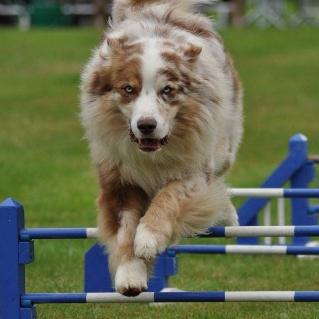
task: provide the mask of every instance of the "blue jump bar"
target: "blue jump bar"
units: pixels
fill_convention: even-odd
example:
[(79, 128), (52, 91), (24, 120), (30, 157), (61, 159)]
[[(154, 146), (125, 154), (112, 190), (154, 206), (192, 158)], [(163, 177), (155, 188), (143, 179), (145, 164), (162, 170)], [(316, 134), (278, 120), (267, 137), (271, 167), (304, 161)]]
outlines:
[(92, 233), (97, 230), (91, 228), (30, 228), (21, 230), (20, 235), (20, 240), (25, 241), (35, 239), (84, 239), (91, 238), (94, 236), (90, 236), (90, 229)]
[(67, 303), (71, 304), (92, 303), (148, 303), (153, 302), (157, 303), (174, 302), (240, 302), (255, 301), (290, 302), (319, 302), (319, 291), (254, 291), (226, 292), (222, 291), (190, 292), (178, 291), (180, 292), (160, 292), (156, 293), (150, 292), (143, 293), (136, 298), (125, 297), (117, 293), (74, 293), (52, 294), (48, 293), (26, 294), (21, 297), (21, 303), (23, 307), (29, 307), (35, 304), (46, 304)]
[(30, 307), (34, 304), (61, 304), (65, 303), (70, 304), (74, 304), (87, 303), (87, 294), (85, 293), (30, 293), (32, 294), (27, 294), (23, 295), (21, 299), (21, 303), (23, 307)]
[(273, 237), (292, 237), (315, 236), (319, 236), (319, 226), (236, 226), (234, 227), (213, 227), (209, 228), (207, 233), (201, 235), (200, 237), (224, 238), (243, 237), (256, 237), (260, 236)]
[(233, 197), (242, 197), (265, 198), (283, 198), (281, 197), (289, 198), (293, 198), (297, 197), (304, 198), (319, 198), (319, 189), (295, 188), (291, 189), (277, 188), (233, 188), (228, 190), (230, 195)]
[(296, 246), (276, 245), (177, 245), (169, 247), (169, 252), (176, 254), (184, 253), (193, 254), (255, 254), (278, 255), (319, 255), (319, 247)]
[(284, 197), (287, 198), (294, 198), (298, 197), (309, 198), (314, 198), (319, 197), (319, 189), (285, 189), (283, 190), (284, 194)]
[[(256, 237), (260, 236), (277, 237), (292, 237), (315, 236), (319, 236), (319, 226), (241, 226), (235, 227), (213, 227), (209, 228), (207, 233), (201, 235), (198, 237), (213, 237), (211, 238), (223, 237), (227, 238), (234, 237)], [(21, 230), (20, 235), (20, 240), (25, 241), (36, 239), (76, 239), (97, 238), (98, 233), (96, 228), (30, 228)]]

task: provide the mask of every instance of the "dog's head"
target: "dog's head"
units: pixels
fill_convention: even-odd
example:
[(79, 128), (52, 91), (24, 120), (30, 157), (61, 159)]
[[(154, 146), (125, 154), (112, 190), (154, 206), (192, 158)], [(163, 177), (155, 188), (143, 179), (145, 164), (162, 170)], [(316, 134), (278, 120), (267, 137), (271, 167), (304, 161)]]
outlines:
[(198, 132), (202, 125), (201, 121), (205, 121), (205, 117), (202, 113), (202, 106), (196, 97), (200, 94), (195, 89), (201, 86), (195, 71), (197, 62), (202, 50), (201, 47), (188, 43), (178, 44), (162, 39), (153, 39), (130, 41), (124, 37), (107, 38), (99, 50), (100, 65), (92, 74), (89, 86), (90, 94), (101, 99), (105, 109), (112, 110), (112, 118), (115, 122), (124, 124), (120, 127), (126, 131), (132, 143), (136, 143), (137, 147), (143, 152), (154, 152), (166, 147), (176, 136), (181, 140), (187, 137), (188, 132)]

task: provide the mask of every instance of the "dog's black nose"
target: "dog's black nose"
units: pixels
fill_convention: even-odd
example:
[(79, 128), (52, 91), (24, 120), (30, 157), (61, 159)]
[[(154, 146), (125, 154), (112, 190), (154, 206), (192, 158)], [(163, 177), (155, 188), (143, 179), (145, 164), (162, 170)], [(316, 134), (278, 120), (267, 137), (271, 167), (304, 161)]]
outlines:
[(157, 126), (157, 123), (155, 119), (153, 118), (143, 118), (139, 120), (138, 119), (137, 126), (141, 133), (145, 135), (149, 135), (152, 133), (153, 133)]

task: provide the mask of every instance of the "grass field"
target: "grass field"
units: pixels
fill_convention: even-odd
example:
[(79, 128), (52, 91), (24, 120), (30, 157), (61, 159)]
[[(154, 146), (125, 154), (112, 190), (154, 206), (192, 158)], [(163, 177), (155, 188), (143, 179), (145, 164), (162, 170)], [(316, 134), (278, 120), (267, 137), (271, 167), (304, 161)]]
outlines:
[[(98, 192), (86, 145), (78, 119), (78, 95), (79, 73), (91, 51), (101, 36), (97, 30), (36, 30), (25, 33), (1, 29), (0, 34), (0, 199), (12, 196), (25, 205), (28, 226), (87, 226), (95, 224), (95, 198)], [(262, 181), (286, 154), (288, 138), (296, 132), (302, 132), (309, 137), (312, 153), (319, 152), (318, 134), (319, 104), (319, 29), (292, 29), (282, 31), (230, 30), (223, 33), (227, 45), (234, 57), (245, 87), (245, 136), (236, 166), (229, 177), (229, 184), (240, 187), (258, 186)], [(187, 290), (319, 290), (318, 261), (297, 260), (293, 257), (183, 256), (180, 260), (180, 275), (172, 280), (172, 285)], [(41, 306), (38, 311), (40, 319), (62, 319), (66, 318), (89, 319), (114, 318), (211, 318), (266, 319), (319, 318), (319, 306), (312, 304), (233, 303), (229, 304), (188, 304), (163, 307), (151, 307), (143, 305)], [(36, 262), (27, 268), (27, 286), (29, 291), (45, 291), (49, 292), (80, 291), (82, 287), (83, 253), (90, 243), (82, 241), (36, 242)]]

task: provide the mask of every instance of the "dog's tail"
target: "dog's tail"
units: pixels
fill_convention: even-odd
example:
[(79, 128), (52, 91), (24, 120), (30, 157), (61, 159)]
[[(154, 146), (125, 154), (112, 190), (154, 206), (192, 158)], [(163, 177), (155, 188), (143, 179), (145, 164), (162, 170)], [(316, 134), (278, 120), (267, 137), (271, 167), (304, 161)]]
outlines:
[(185, 12), (194, 12), (194, 8), (198, 5), (205, 4), (209, 4), (214, 2), (217, 0), (114, 0), (113, 9), (113, 19), (115, 23), (123, 20), (126, 16), (128, 11), (135, 10), (139, 10), (145, 6), (160, 5), (166, 5), (171, 8), (175, 8), (181, 10)]

